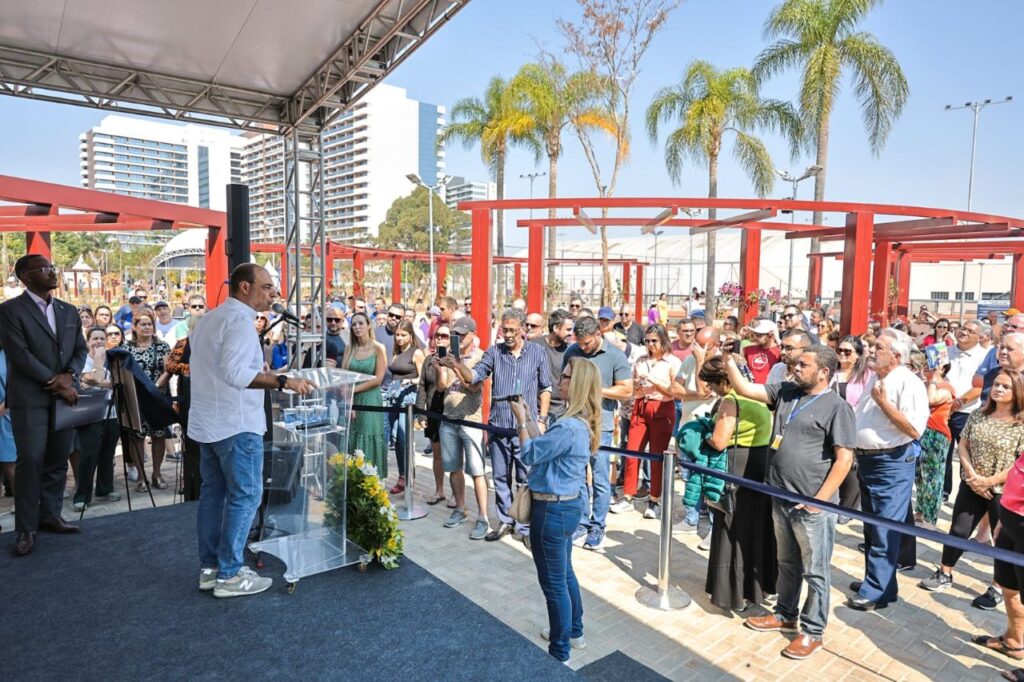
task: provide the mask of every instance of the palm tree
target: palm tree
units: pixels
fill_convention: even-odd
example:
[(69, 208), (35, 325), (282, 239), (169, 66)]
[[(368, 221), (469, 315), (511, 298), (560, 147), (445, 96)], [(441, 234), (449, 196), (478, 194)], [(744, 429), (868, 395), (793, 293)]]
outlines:
[[(677, 118), (681, 125), (669, 134), (665, 143), (665, 161), (667, 169), (674, 182), (679, 182), (685, 159), (708, 165), (708, 197), (713, 198), (718, 196), (718, 169), (723, 140), (727, 132), (734, 137), (733, 154), (751, 180), (758, 196), (767, 196), (774, 184), (773, 165), (769, 154), (762, 141), (752, 134), (756, 130), (784, 133), (795, 150), (801, 137), (800, 120), (790, 103), (760, 97), (756, 80), (750, 70), (742, 67), (720, 70), (708, 62), (697, 60), (687, 66), (681, 84), (664, 88), (657, 92), (646, 113), (647, 131), (653, 142), (657, 142), (659, 125)], [(709, 318), (715, 315), (714, 287), (715, 283), (716, 234), (708, 231), (705, 235), (707, 249), (706, 312)], [(709, 209), (709, 218), (716, 219), (716, 210)]]
[[(611, 130), (615, 122), (596, 104), (602, 86), (598, 77), (589, 71), (568, 74), (564, 66), (555, 59), (545, 58), (541, 62), (524, 65), (510, 83), (509, 88), (521, 108), (526, 112), (534, 136), (543, 146), (548, 159), (548, 183), (549, 199), (557, 196), (558, 162), (563, 149), (562, 133), (565, 128), (575, 123), (581, 126)], [(557, 227), (549, 226), (547, 237), (547, 258), (556, 257), (557, 239)], [(555, 265), (549, 265), (548, 272), (549, 293), (555, 277)], [(555, 219), (555, 208), (550, 208), (548, 218)]]
[[(529, 118), (523, 110), (517, 107), (505, 80), (496, 75), (490, 81), (482, 99), (474, 97), (459, 99), (451, 109), (451, 122), (442, 133), (441, 141), (461, 140), (465, 148), (479, 143), (481, 148), (481, 157), (495, 178), (497, 199), (501, 201), (504, 197), (505, 169), (510, 144), (521, 144), (531, 148), (539, 159), (539, 148), (536, 141), (531, 135), (531, 126)], [(504, 255), (503, 211), (499, 209), (496, 213), (497, 230), (496, 251), (499, 256)]]
[[(814, 200), (824, 200), (826, 181), (830, 118), (841, 84), (844, 69), (852, 72), (855, 95), (860, 105), (872, 152), (878, 154), (884, 146), (893, 124), (902, 111), (909, 93), (908, 84), (895, 55), (870, 33), (856, 30), (858, 25), (881, 0), (785, 0), (771, 12), (765, 23), (764, 32), (767, 39), (776, 41), (762, 51), (752, 69), (759, 80), (793, 68), (802, 70), (799, 104), (809, 147), (816, 149), (816, 163), (822, 170), (816, 174)], [(814, 212), (813, 223), (821, 224), (821, 212)], [(817, 241), (813, 240), (812, 250), (817, 250)]]

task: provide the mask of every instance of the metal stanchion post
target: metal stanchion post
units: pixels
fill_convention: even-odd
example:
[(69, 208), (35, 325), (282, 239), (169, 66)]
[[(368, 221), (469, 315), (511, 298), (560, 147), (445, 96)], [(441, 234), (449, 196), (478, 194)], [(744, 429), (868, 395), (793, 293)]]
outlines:
[(415, 447), (413, 433), (414, 407), (411, 403), (406, 408), (405, 414), (406, 422), (406, 440), (405, 444), (406, 468), (406, 480), (403, 503), (397, 506), (396, 510), (398, 518), (405, 521), (418, 519), (426, 516), (428, 512), (424, 506), (416, 504), (414, 500), (415, 466)]
[(663, 462), (662, 509), (658, 564), (657, 590), (646, 586), (640, 588), (635, 595), (639, 602), (649, 607), (664, 610), (674, 610), (684, 608), (691, 603), (691, 598), (685, 591), (677, 587), (669, 585), (669, 578), (672, 531), (672, 515), (674, 491), (674, 480), (676, 459), (674, 453), (665, 452)]

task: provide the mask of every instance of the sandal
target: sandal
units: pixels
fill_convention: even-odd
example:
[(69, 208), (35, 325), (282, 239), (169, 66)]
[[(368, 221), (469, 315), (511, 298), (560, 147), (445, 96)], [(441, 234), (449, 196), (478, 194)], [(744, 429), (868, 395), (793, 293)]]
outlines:
[(392, 494), (398, 494), (404, 492), (405, 488), (405, 483), (404, 478), (399, 478), (395, 485), (388, 491)]
[(430, 499), (426, 501), (426, 504), (431, 506), (436, 505), (446, 500), (446, 496), (442, 494), (443, 495), (436, 495)]
[(1009, 658), (1015, 660), (1024, 660), (1024, 647), (1009, 647), (1003, 636), (976, 635), (971, 637), (972, 642), (987, 649), (1000, 653)]
[(1020, 668), (1001, 672), (1001, 676), (1005, 679), (1009, 680), (1012, 682), (1024, 682), (1024, 669)]
[(151, 478), (151, 482), (154, 488), (162, 490), (167, 488), (168, 484), (166, 483), (161, 475), (153, 475)]

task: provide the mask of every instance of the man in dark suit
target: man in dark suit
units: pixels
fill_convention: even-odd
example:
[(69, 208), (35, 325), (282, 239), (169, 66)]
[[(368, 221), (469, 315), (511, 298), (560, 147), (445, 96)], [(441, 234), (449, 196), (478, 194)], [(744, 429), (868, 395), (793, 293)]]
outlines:
[(87, 353), (79, 316), (74, 306), (54, 298), (51, 293), (59, 285), (56, 270), (44, 256), (26, 254), (15, 263), (15, 274), (26, 286), (25, 293), (0, 305), (0, 341), (6, 353), (8, 368), (7, 406), (10, 410), (17, 451), (15, 500), (16, 522), (15, 555), (24, 556), (33, 551), (37, 529), (66, 534), (80, 529), (61, 518), (62, 500), (74, 430), (53, 431), (55, 406), (60, 399), (73, 406), (77, 401), (77, 388)]

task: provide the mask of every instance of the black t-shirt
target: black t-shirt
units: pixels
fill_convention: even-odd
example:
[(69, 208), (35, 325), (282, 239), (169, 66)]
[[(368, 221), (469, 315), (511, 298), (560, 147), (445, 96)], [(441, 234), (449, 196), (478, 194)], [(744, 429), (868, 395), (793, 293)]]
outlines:
[[(782, 489), (812, 497), (817, 493), (828, 474), (835, 459), (834, 447), (856, 448), (856, 425), (853, 410), (839, 394), (832, 390), (827, 390), (815, 396), (807, 394), (793, 382), (770, 383), (764, 386), (769, 399), (768, 407), (775, 411), (771, 445), (775, 445), (780, 434), (782, 438), (778, 449), (772, 448), (770, 455), (767, 482)], [(839, 501), (836, 493), (831, 501)]]
[(563, 362), (563, 357), (568, 345), (564, 343), (561, 346), (553, 348), (548, 342), (546, 337), (542, 337), (531, 342), (537, 344), (545, 350), (549, 361), (549, 375), (552, 386), (550, 401), (549, 414), (555, 417), (561, 416), (565, 409), (564, 401), (558, 396), (558, 379), (561, 374)]
[(336, 361), (336, 366), (340, 367), (342, 363), (342, 359), (346, 348), (346, 344), (342, 339), (340, 335), (336, 335), (326, 334), (326, 354), (327, 358)]

